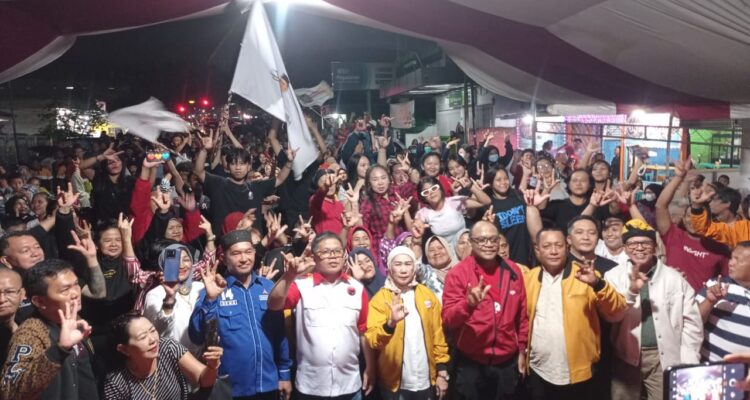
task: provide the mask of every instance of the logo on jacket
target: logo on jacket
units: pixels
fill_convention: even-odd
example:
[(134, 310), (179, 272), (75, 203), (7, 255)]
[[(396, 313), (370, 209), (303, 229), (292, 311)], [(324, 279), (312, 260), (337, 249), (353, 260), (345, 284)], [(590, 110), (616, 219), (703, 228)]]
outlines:
[(19, 364), (21, 357), (25, 357), (32, 354), (33, 348), (27, 345), (20, 344), (15, 347), (12, 357), (8, 363), (8, 371), (5, 376), (4, 379), (5, 382), (11, 381), (14, 384), (17, 380), (25, 370), (24, 368), (20, 368), (18, 364)]
[(495, 313), (499, 313), (500, 312), (502, 308), (499, 302), (494, 302), (494, 307)]
[(234, 299), (233, 291), (229, 288), (222, 292), (221, 297), (220, 306), (233, 306), (237, 305), (237, 300)]
[(424, 302), (425, 308), (427, 308), (428, 309), (432, 307), (432, 302), (429, 300), (425, 300)]

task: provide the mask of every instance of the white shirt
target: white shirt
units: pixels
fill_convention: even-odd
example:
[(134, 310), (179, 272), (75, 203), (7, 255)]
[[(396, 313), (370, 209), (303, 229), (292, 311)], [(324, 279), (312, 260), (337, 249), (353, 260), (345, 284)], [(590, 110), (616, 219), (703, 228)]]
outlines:
[(536, 306), (536, 311), (533, 323), (531, 342), (530, 367), (546, 381), (555, 385), (570, 385), (570, 378), (564, 329), (562, 297), (562, 283), (563, 271), (553, 278), (547, 271), (542, 271), (542, 283)]
[(423, 330), (421, 318), (416, 307), (414, 290), (413, 289), (401, 294), (401, 299), (408, 312), (403, 324), (405, 324), (402, 375), (400, 390), (401, 389), (412, 391), (421, 391), (429, 388), (431, 384), (430, 380), (428, 358), (426, 350)]
[(294, 281), (300, 293), (300, 298), (295, 307), (297, 348), (297, 364), (296, 387), (301, 393), (314, 396), (335, 397), (353, 393), (361, 390), (361, 380), (359, 368), (360, 338), (358, 320), (363, 308), (363, 286), (351, 277), (345, 281), (340, 279), (332, 283), (325, 281), (315, 284), (312, 275)]
[(604, 241), (600, 239), (597, 244), (595, 250), (595, 254), (599, 256), (610, 260), (615, 262), (619, 265), (625, 265), (629, 260), (627, 255), (623, 248), (619, 254), (614, 254), (610, 252), (609, 248), (605, 245)]
[(175, 294), (175, 304), (171, 314), (167, 315), (163, 311), (162, 306), (166, 293), (164, 287), (160, 285), (154, 288), (147, 293), (145, 300), (144, 316), (152, 322), (162, 337), (171, 337), (189, 349), (196, 356), (200, 350), (200, 346), (193, 344), (188, 335), (188, 329), (192, 312), (200, 293), (204, 288), (204, 284), (201, 282), (192, 281), (190, 291), (187, 295)]
[[(655, 272), (648, 282), (649, 299), (652, 305), (652, 314), (662, 370), (677, 364), (694, 364), (699, 362), (699, 353), (703, 338), (703, 325), (693, 289), (677, 270), (657, 261)], [(631, 263), (620, 265), (607, 272), (603, 277), (619, 292), (625, 296), (629, 304), (633, 303), (625, 312), (622, 320), (613, 325), (612, 339), (617, 357), (633, 366), (640, 366), (641, 345), (641, 310), (640, 296), (629, 295)]]
[(463, 231), (466, 227), (463, 215), (467, 198), (466, 196), (452, 196), (444, 199), (444, 206), (439, 210), (434, 210), (428, 207), (421, 208), (415, 215), (415, 219), (420, 219), (425, 223), (430, 225), (430, 228), (433, 234), (445, 238), (451, 246), (455, 246), (458, 240), (458, 233)]

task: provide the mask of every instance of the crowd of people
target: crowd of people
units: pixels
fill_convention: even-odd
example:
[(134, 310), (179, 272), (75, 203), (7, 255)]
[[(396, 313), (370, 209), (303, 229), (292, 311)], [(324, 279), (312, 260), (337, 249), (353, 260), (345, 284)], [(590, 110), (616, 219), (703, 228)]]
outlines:
[(0, 170), (0, 193), (3, 197), (0, 284), (0, 348), (4, 360), (0, 390), (2, 399), (377, 399), (661, 399), (664, 370), (675, 365), (730, 359), (750, 363), (750, 223), (746, 202), (727, 180), (711, 183), (693, 169), (689, 158), (674, 164), (674, 177), (644, 186), (638, 173), (645, 160), (625, 164), (629, 179), (620, 181), (620, 149), (608, 162), (595, 141), (585, 144), (579, 139), (556, 150), (547, 142), (540, 151), (515, 149), (509, 138), (486, 137), (475, 147), (458, 134), (443, 142), (438, 136), (403, 145), (393, 137), (388, 118), (352, 120), (342, 140), (326, 141), (311, 116), (306, 120), (320, 156), (296, 181), (291, 170), (297, 150), (285, 145), (285, 127), (278, 121), (246, 128), (230, 126), (227, 120), (186, 133), (163, 134), (158, 145), (130, 136), (58, 143), (52, 154)]

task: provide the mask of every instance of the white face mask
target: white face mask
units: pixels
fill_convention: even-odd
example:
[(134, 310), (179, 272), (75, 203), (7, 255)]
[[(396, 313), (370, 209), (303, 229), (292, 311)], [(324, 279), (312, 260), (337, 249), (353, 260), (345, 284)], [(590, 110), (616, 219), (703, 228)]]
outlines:
[(643, 195), (643, 200), (648, 201), (653, 201), (656, 199), (656, 195), (653, 193), (647, 193)]

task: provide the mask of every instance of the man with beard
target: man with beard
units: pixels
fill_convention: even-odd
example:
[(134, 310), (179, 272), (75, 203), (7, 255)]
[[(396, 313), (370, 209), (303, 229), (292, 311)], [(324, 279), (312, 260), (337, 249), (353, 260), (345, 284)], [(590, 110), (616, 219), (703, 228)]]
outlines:
[(275, 178), (264, 180), (250, 181), (249, 176), (251, 164), (251, 156), (245, 149), (233, 148), (226, 153), (226, 160), (229, 168), (230, 176), (223, 178), (205, 171), (205, 163), (208, 152), (214, 148), (216, 139), (210, 135), (201, 138), (203, 147), (195, 158), (195, 173), (204, 184), (205, 193), (211, 200), (211, 222), (215, 232), (220, 232), (226, 216), (230, 213), (236, 211), (245, 212), (250, 209), (256, 209), (255, 228), (261, 228), (262, 216), (261, 212), (263, 199), (273, 194), (276, 188), (284, 182), (290, 174), (292, 162), (295, 156), (295, 151), (290, 149), (286, 152), (288, 161)]

